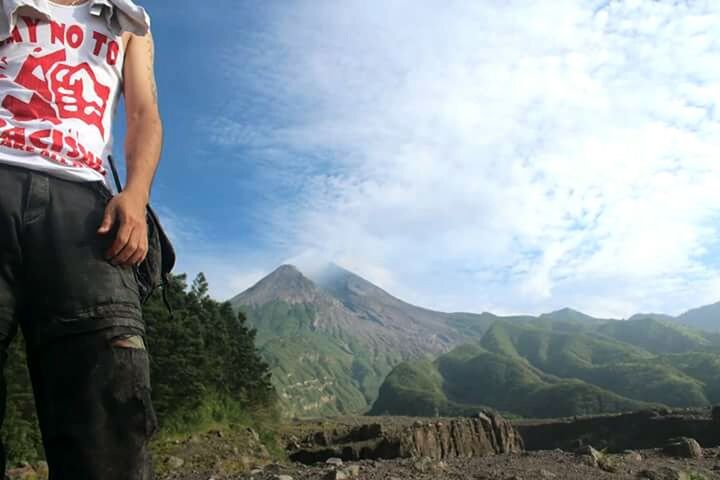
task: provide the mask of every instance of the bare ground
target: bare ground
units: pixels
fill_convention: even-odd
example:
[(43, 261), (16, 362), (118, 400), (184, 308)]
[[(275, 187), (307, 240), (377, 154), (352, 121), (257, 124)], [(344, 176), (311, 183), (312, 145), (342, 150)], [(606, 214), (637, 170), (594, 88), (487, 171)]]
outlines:
[[(401, 458), (390, 460), (363, 460), (333, 465), (324, 462), (308, 465), (286, 461), (281, 447), (307, 437), (312, 438), (317, 431), (324, 432), (333, 437), (341, 437), (351, 428), (368, 423), (366, 418), (353, 417), (345, 419), (297, 422), (281, 427), (276, 438), (276, 448), (267, 449), (257, 432), (244, 428), (208, 432), (187, 438), (170, 440), (156, 444), (155, 455), (159, 480), (323, 480), (327, 479), (396, 480), (414, 479), (421, 480), (544, 480), (629, 479), (668, 480), (720, 480), (720, 447), (704, 449), (702, 458), (688, 459), (668, 456), (658, 449), (628, 451), (621, 454), (602, 454), (599, 463), (590, 456), (559, 450), (538, 451), (467, 458), (452, 458), (441, 460), (426, 458)], [(384, 427), (401, 427), (415, 421), (409, 418), (372, 418), (374, 422), (382, 422)]]
[(406, 459), (346, 463), (336, 468), (328, 465), (303, 466), (298, 464), (285, 466), (271, 465), (259, 472), (244, 475), (238, 478), (258, 480), (276, 480), (279, 475), (288, 475), (295, 480), (309, 480), (332, 478), (331, 470), (347, 471), (348, 478), (353, 478), (353, 465), (360, 468), (356, 478), (366, 480), (398, 480), (402, 479), (437, 480), (473, 479), (478, 480), (536, 480), (559, 479), (575, 480), (598, 479), (636, 479), (647, 478), (653, 480), (677, 479), (682, 480), (720, 479), (719, 449), (706, 449), (706, 458), (699, 460), (689, 460), (669, 458), (656, 451), (641, 451), (635, 453), (641, 455), (607, 455), (609, 462), (617, 470), (611, 473), (594, 466), (588, 465), (583, 457), (572, 453), (557, 451), (529, 452), (520, 454), (437, 461)]

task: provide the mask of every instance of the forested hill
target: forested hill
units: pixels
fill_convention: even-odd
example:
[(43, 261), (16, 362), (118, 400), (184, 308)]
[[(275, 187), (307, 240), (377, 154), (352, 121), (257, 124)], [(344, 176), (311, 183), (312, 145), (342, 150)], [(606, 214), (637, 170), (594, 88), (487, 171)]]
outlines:
[[(209, 297), (207, 280), (200, 273), (191, 285), (187, 286), (184, 275), (175, 276), (167, 291), (168, 299), (174, 310), (171, 317), (158, 293), (144, 306), (144, 315), (147, 325), (147, 344), (150, 353), (154, 403), (160, 424), (161, 433), (189, 433), (213, 424), (244, 422), (251, 415), (272, 413), (276, 407), (276, 394), (271, 385), (268, 366), (262, 361), (255, 349), (255, 331), (248, 327), (243, 314), (235, 314), (228, 303), (219, 303)], [(11, 463), (18, 460), (33, 461), (43, 457), (21, 339), (17, 338), (10, 350), (6, 375), (9, 393), (7, 415), (2, 433)]]
[(544, 329), (550, 332), (580, 333), (587, 332), (605, 337), (607, 342), (615, 341), (632, 344), (652, 354), (671, 354), (681, 352), (712, 352), (720, 343), (720, 334), (696, 331), (681, 324), (693, 321), (707, 325), (720, 324), (720, 312), (713, 306), (696, 310), (678, 318), (651, 314), (634, 316), (628, 322), (590, 316), (569, 307), (537, 316), (526, 315), (500, 316), (489, 313), (455, 313), (435, 311), (408, 303), (352, 272), (330, 262), (321, 269), (305, 272), (291, 265), (282, 265), (252, 286), (230, 300), (234, 308), (245, 313), (250, 324), (258, 330), (257, 345), (273, 372), (273, 383), (280, 395), (284, 413), (289, 416), (308, 417), (362, 413), (369, 409), (377, 397), (380, 386), (392, 369), (405, 360), (434, 359), (463, 344), (480, 341), (490, 327), (498, 321)]
[(712, 332), (720, 333), (720, 302), (705, 306), (699, 308), (693, 309), (681, 315), (677, 319), (677, 321), (691, 327)]
[(439, 355), (481, 333), (493, 319), (482, 315), (443, 313), (415, 306), (403, 301), (357, 275), (330, 263), (310, 278), (292, 265), (283, 265), (231, 300), (232, 307), (247, 314), (248, 320), (258, 332), (257, 345), (272, 369), (274, 384), (280, 395), (284, 413), (289, 416), (310, 417), (366, 412), (376, 395), (380, 384), (393, 367), (405, 359)]
[(646, 315), (639, 315), (629, 320), (572, 324), (561, 321), (524, 321), (520, 319), (499, 319), (489, 328), (480, 341), (457, 348), (433, 361), (418, 361), (401, 363), (388, 376), (372, 409), (372, 413), (401, 415), (464, 414), (486, 406), (505, 412), (528, 417), (556, 417), (629, 411), (662, 405), (673, 407), (703, 407), (720, 402), (720, 343), (714, 335), (695, 331), (683, 326)]

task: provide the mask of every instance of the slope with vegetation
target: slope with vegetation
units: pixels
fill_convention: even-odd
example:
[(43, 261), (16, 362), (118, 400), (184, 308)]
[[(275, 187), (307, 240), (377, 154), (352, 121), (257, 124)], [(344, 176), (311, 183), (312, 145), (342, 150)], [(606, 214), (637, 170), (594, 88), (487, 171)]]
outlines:
[(257, 344), (272, 370), (272, 377), (286, 416), (311, 417), (365, 412), (375, 399), (381, 383), (394, 366), (407, 359), (430, 358), (446, 352), (469, 338), (479, 338), (492, 320), (482, 315), (435, 312), (405, 303), (358, 276), (331, 263), (310, 278), (291, 265), (281, 266), (249, 289), (233, 298), (231, 302), (237, 311), (244, 312), (257, 332)]
[(682, 324), (698, 329), (720, 334), (720, 302), (690, 310), (677, 317), (676, 321)]
[[(720, 355), (713, 353), (714, 343), (698, 332), (655, 318), (640, 317), (625, 321), (598, 322), (575, 318), (570, 324), (562, 314), (557, 321), (547, 316), (536, 321), (523, 317), (509, 317), (497, 320), (477, 343), (463, 346), (437, 358), (434, 362), (406, 362), (395, 368), (385, 380), (371, 412), (375, 414), (448, 414), (470, 412), (487, 405), (513, 415), (547, 417), (619, 412), (659, 405), (678, 407), (705, 406), (720, 401)], [(645, 337), (636, 333), (646, 331)]]
[[(521, 360), (547, 384), (555, 378), (581, 383), (574, 386), (601, 395), (616, 395), (628, 402), (658, 402), (672, 406), (705, 405), (717, 398), (714, 384), (705, 382), (713, 373), (704, 372), (702, 379), (696, 371), (713, 363), (699, 358), (687, 358), (685, 367), (660, 358), (660, 355), (720, 352), (720, 336), (694, 330), (682, 325), (677, 318), (659, 315), (639, 315), (626, 322), (597, 318), (569, 308), (541, 315), (496, 316), (490, 313), (448, 313), (429, 310), (406, 303), (358, 276), (332, 263), (307, 276), (291, 265), (283, 265), (230, 301), (235, 309), (246, 313), (250, 323), (258, 330), (257, 341), (264, 359), (272, 366), (273, 379), (287, 415), (301, 417), (362, 413), (373, 404), (387, 375), (403, 361), (428, 362), (465, 343), (477, 343), (485, 349), (484, 359), (497, 365)], [(426, 404), (428, 399), (438, 399), (437, 390), (410, 388), (413, 400), (409, 404)], [(535, 389), (552, 400), (556, 385), (553, 390)], [(411, 370), (400, 370), (412, 378), (420, 378)], [(623, 403), (616, 399), (603, 401), (603, 405)], [(705, 319), (709, 310), (700, 309)]]
[(635, 345), (657, 354), (672, 353), (680, 353), (696, 351), (711, 351), (717, 349), (718, 344), (712, 335), (685, 326), (672, 321), (668, 316), (640, 314), (632, 317), (627, 321), (607, 323), (598, 328), (598, 332), (619, 341)]

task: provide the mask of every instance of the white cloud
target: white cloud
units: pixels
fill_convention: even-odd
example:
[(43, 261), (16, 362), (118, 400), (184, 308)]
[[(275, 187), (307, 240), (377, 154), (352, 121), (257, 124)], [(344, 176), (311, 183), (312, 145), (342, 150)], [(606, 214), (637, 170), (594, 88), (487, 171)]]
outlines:
[[(311, 252), (332, 258), (412, 302), (447, 310), (543, 311), (568, 305), (599, 315), (625, 316), (641, 310), (675, 312), (718, 299), (718, 226), (720, 215), (720, 108), (720, 64), (716, 60), (720, 39), (718, 2), (592, 1), (519, 2), (307, 0), (278, 8), (259, 55), (232, 69), (264, 69), (262, 89), (285, 121), (268, 129), (223, 120), (223, 142), (270, 146), (287, 153), (269, 166), (286, 176), (282, 161), (288, 161), (301, 194), (297, 201), (273, 213), (276, 236), (291, 258)], [(333, 166), (323, 174), (297, 165), (317, 157)]]

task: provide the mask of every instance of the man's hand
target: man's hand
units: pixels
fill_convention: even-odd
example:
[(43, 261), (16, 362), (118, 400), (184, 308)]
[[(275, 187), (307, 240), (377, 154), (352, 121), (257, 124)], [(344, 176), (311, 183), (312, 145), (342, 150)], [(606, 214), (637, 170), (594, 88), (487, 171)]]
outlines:
[(141, 263), (144, 259), (148, 250), (148, 237), (146, 218), (146, 207), (147, 201), (140, 195), (134, 195), (126, 190), (112, 198), (106, 207), (102, 223), (96, 233), (105, 235), (112, 231), (114, 226), (118, 224), (117, 233), (113, 243), (106, 253), (106, 258), (115, 265), (131, 266)]

